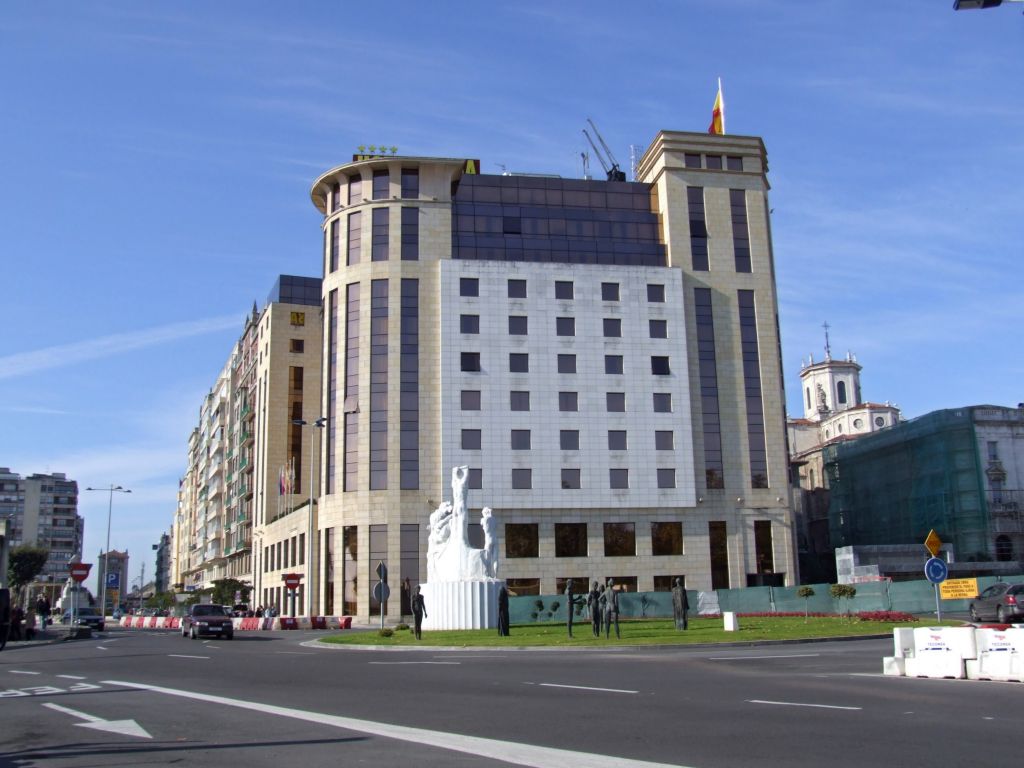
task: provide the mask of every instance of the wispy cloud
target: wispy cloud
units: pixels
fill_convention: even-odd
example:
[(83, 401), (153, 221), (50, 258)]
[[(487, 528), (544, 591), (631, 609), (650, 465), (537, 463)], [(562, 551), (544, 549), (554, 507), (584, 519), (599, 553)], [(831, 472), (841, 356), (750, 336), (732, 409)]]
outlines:
[(0, 411), (14, 413), (21, 413), (43, 415), (67, 415), (68, 411), (42, 406), (0, 406)]
[(183, 339), (241, 327), (244, 318), (236, 314), (193, 321), (174, 323), (138, 331), (117, 334), (0, 357), (0, 379), (5, 379), (125, 353)]

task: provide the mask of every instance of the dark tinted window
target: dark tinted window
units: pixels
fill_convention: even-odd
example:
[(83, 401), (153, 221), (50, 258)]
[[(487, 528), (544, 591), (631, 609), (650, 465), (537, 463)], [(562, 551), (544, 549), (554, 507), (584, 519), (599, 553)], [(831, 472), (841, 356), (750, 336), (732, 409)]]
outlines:
[(528, 353), (509, 353), (509, 371), (517, 373), (525, 373), (529, 371), (529, 357)]
[(508, 331), (510, 335), (526, 335), (528, 332), (528, 316), (509, 316), (508, 321)]
[(527, 298), (527, 281), (522, 279), (508, 279), (508, 298)]
[(574, 296), (573, 283), (572, 281), (555, 281), (555, 299), (572, 300)]
[(479, 296), (479, 279), (464, 277), (460, 279), (460, 296), (467, 296), (472, 297)]

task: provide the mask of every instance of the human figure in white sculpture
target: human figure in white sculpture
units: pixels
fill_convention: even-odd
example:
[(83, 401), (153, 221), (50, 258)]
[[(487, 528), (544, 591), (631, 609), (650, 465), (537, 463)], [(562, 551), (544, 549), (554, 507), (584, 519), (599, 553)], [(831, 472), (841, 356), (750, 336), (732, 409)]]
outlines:
[(452, 490), (453, 494), (452, 511), (452, 526), (460, 537), (463, 543), (468, 544), (466, 519), (467, 515), (466, 496), (466, 488), (468, 481), (468, 466), (458, 466), (452, 468)]
[(481, 513), (481, 525), (484, 537), (484, 561), (486, 569), (486, 575), (492, 578), (496, 577), (498, 561), (497, 538), (497, 523), (490, 507), (484, 507)]

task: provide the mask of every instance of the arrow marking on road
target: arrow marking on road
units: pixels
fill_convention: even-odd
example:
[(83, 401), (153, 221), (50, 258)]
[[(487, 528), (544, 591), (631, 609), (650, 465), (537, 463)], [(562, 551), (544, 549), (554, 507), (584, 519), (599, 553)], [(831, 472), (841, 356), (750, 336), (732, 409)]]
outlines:
[(576, 768), (683, 768), (682, 766), (638, 760), (608, 755), (582, 752), (485, 738), (315, 712), (140, 683), (109, 680), (102, 683), (264, 713), (405, 742), (444, 749), (507, 763), (535, 768), (559, 768), (570, 765)]
[(88, 721), (84, 723), (74, 723), (76, 727), (86, 728), (142, 738), (151, 738), (153, 737), (133, 720), (106, 720), (76, 710), (52, 703), (44, 703), (42, 706)]

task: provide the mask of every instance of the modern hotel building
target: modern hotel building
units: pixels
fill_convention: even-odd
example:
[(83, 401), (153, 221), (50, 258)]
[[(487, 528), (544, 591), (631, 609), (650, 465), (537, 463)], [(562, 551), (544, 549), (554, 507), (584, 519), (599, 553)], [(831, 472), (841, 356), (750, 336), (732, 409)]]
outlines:
[(450, 495), (451, 467), (469, 466), (469, 507), (491, 506), (498, 522), (501, 575), (515, 594), (555, 593), (570, 576), (580, 584), (609, 577), (630, 590), (665, 590), (678, 575), (694, 590), (796, 582), (787, 472), (786, 427), (764, 144), (756, 138), (661, 131), (638, 163), (636, 182), (481, 174), (478, 160), (364, 155), (319, 176), (310, 193), (323, 218), (323, 398), (324, 434), (313, 565), (314, 613), (371, 616), (382, 610), (370, 591), (378, 561), (388, 563), (393, 593), (387, 613), (409, 612), (395, 600), (425, 578), (428, 514)]

